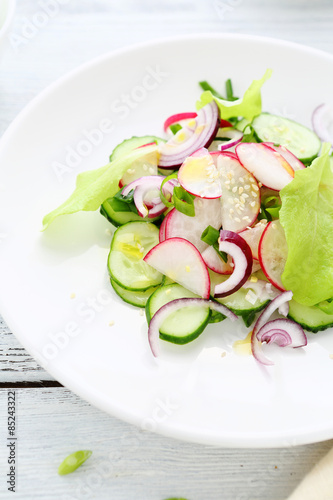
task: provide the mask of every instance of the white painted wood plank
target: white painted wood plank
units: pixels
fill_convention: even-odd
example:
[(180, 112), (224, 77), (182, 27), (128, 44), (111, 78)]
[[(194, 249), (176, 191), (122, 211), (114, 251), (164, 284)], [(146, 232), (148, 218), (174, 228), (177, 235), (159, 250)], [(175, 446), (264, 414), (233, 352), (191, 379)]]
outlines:
[[(17, 390), (18, 440), (18, 490), (14, 498), (23, 499), (72, 500), (76, 499), (121, 500), (162, 500), (171, 496), (183, 496), (190, 500), (284, 500), (304, 475), (324, 454), (332, 446), (332, 442), (279, 450), (239, 450), (221, 449), (185, 443), (145, 432), (109, 416), (92, 407), (65, 389), (31, 389)], [(91, 449), (94, 453), (84, 466), (71, 475), (62, 478), (57, 475), (57, 466), (70, 453), (80, 449)], [(1, 390), (0, 421), (1, 437), (5, 437), (6, 415), (6, 391)], [(1, 458), (0, 498), (11, 498), (2, 495), (5, 464)], [(5, 447), (1, 438), (2, 448), (0, 456), (5, 457)]]
[(45, 372), (20, 344), (4, 322), (0, 316), (0, 383), (4, 384), (8, 382), (12, 383), (19, 382), (38, 382), (48, 380), (54, 380), (52, 376)]

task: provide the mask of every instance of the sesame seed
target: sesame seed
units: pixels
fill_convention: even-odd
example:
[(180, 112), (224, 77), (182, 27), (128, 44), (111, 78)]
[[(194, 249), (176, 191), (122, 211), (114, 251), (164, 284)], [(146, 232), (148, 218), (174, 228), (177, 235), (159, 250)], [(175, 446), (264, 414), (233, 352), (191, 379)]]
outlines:
[(235, 222), (241, 222), (240, 218), (237, 217), (233, 220), (235, 220)]
[(148, 170), (148, 167), (145, 163), (143, 166), (143, 170), (146, 171)]
[(252, 190), (251, 194), (253, 197), (257, 197), (257, 193), (253, 191)]
[(263, 184), (260, 182), (258, 184), (260, 188), (261, 188)]
[(245, 191), (246, 190), (250, 190), (250, 184), (249, 186), (248, 184), (244, 186)]
[(254, 207), (256, 204), (255, 200), (254, 202), (253, 200), (250, 204), (251, 207)]
[(221, 357), (223, 358), (227, 355), (226, 351), (224, 351), (221, 353)]
[(231, 216), (234, 212), (235, 211), (231, 208), (229, 212), (230, 212)]
[(109, 326), (113, 326), (115, 323), (112, 319), (109, 323)]
[(244, 195), (242, 195), (244, 199), (248, 198), (248, 194), (244, 193), (242, 194)]
[(250, 216), (244, 216), (242, 219), (242, 220), (246, 221), (250, 221), (252, 220), (248, 217)]
[(238, 189), (239, 194), (242, 194), (244, 190), (244, 188), (243, 187), (239, 187), (239, 191)]
[(232, 261), (229, 265), (231, 265), (229, 266), (233, 268), (234, 267), (234, 263)]
[(255, 179), (252, 177), (250, 177), (249, 180), (251, 183), (255, 182)]
[(232, 177), (231, 182), (231, 184), (234, 185), (235, 183), (235, 181)]
[(243, 204), (245, 204), (245, 198), (242, 196), (240, 196), (240, 202)]
[(251, 276), (250, 278), (250, 282), (256, 283), (258, 280), (259, 279), (255, 276)]
[(252, 189), (255, 191), (259, 191), (259, 187), (255, 184), (252, 184)]
[(237, 187), (236, 186), (232, 188), (232, 192), (235, 193), (237, 192)]
[(186, 272), (190, 272), (191, 271), (190, 266), (187, 265), (185, 269), (186, 269)]
[(230, 184), (230, 180), (226, 180), (225, 182), (225, 186), (226, 185)]
[(240, 177), (239, 180), (241, 183), (244, 183), (244, 178), (242, 177)]

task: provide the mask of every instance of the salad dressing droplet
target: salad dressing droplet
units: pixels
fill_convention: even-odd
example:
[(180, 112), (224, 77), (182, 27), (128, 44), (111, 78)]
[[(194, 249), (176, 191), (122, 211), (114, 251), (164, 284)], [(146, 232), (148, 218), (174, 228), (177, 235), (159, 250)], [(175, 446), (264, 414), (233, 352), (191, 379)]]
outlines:
[(250, 331), (245, 339), (235, 341), (233, 345), (233, 350), (234, 348), (235, 353), (241, 356), (248, 356), (252, 354), (251, 347), (251, 339), (252, 331)]

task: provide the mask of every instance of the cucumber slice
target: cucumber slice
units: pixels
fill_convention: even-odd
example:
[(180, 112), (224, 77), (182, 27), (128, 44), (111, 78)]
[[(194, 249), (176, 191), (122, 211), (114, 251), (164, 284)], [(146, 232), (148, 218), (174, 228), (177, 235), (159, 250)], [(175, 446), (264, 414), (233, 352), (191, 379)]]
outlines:
[(245, 128), (249, 125), (251, 124), (251, 122), (244, 118), (240, 120), (235, 126), (236, 129), (242, 132), (244, 132)]
[(305, 329), (313, 333), (318, 333), (316, 332), (321, 331), (333, 326), (333, 315), (325, 313), (315, 306), (306, 306), (298, 303), (293, 300), (291, 300), (289, 304), (289, 312), (288, 317), (293, 320), (299, 324)]
[(108, 259), (108, 268), (111, 279), (123, 288), (132, 291), (143, 291), (158, 285), (162, 282), (163, 275), (147, 264), (143, 259), (150, 249), (159, 244), (159, 229), (153, 224), (142, 221), (138, 222), (130, 222), (119, 227), (115, 232), (111, 243), (111, 247)]
[(127, 154), (133, 150), (141, 146), (151, 143), (155, 142), (158, 144), (166, 142), (166, 140), (155, 136), (151, 136), (147, 135), (148, 136), (137, 137), (135, 136), (129, 139), (124, 140), (124, 141), (115, 147), (110, 156), (110, 162), (118, 158)]
[(144, 308), (148, 300), (151, 295), (156, 289), (156, 287), (151, 287), (146, 290), (142, 291), (131, 291), (127, 290), (119, 285), (113, 280), (111, 278), (111, 284), (113, 288), (117, 294), (123, 301), (132, 305), (138, 307)]
[(123, 225), (129, 222), (138, 221), (143, 221), (144, 219), (137, 214), (133, 212), (127, 211), (129, 212), (114, 211), (108, 200), (106, 200), (100, 208), (100, 213), (112, 224), (116, 227)]
[[(177, 344), (185, 344), (192, 341), (200, 335), (207, 325), (210, 318), (210, 311), (209, 307), (205, 308), (186, 307), (170, 315), (163, 323), (160, 329), (160, 338), (167, 341)], [(180, 298), (196, 298), (200, 297), (176, 283), (159, 287), (150, 297), (146, 305), (146, 313), (148, 324), (156, 311), (167, 303)]]
[[(257, 298), (254, 300), (249, 301), (248, 298), (256, 298), (251, 293), (251, 289), (240, 288), (238, 291), (225, 297), (219, 298), (215, 298), (216, 301), (228, 307), (232, 311), (239, 316), (241, 316), (244, 322), (247, 327), (251, 325), (255, 317), (255, 314), (263, 309), (270, 301), (266, 299), (264, 300)], [(210, 271), (211, 289), (212, 296), (214, 293), (215, 285), (229, 278), (227, 276), (223, 276)]]
[(321, 141), (314, 132), (300, 124), (290, 119), (267, 113), (262, 113), (254, 119), (252, 125), (259, 142), (272, 142), (279, 145), (284, 146), (289, 150), (300, 160), (304, 163), (309, 164), (312, 160), (318, 156), (321, 146)]
[(140, 216), (134, 212), (130, 211), (115, 211), (112, 207), (108, 199), (104, 202), (100, 208), (100, 213), (112, 224), (116, 227), (123, 225), (129, 222), (140, 221), (152, 222), (157, 221), (161, 217), (151, 218), (147, 218), (149, 217), (144, 218)]

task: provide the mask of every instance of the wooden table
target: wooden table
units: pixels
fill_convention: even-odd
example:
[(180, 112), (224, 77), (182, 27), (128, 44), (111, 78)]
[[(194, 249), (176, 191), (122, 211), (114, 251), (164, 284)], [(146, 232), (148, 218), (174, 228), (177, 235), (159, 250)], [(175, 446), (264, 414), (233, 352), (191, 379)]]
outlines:
[[(14, 389), (17, 401), (18, 470), (16, 499), (69, 499), (161, 500), (173, 496), (182, 496), (191, 500), (284, 500), (310, 468), (331, 448), (333, 442), (328, 442), (286, 449), (246, 450), (220, 449), (181, 442), (142, 431), (99, 411), (60, 385), (33, 360), (19, 344), (6, 325), (0, 322), (0, 389), (1, 393), (0, 420), (1, 445), (0, 454), (0, 499), (11, 498), (6, 483), (8, 470), (6, 441), (7, 431), (7, 392)], [(116, 48), (157, 37), (204, 32), (231, 32), (264, 35), (298, 42), (333, 53), (333, 6), (331, 0), (161, 0), (49, 0), (49, 15), (40, 16), (47, 1), (19, 0), (10, 44), (1, 62), (0, 83), (0, 135), (19, 112), (32, 98), (54, 80), (85, 61)], [(93, 450), (93, 455), (85, 465), (74, 474), (64, 477), (57, 476), (57, 466), (70, 451), (86, 448)]]

